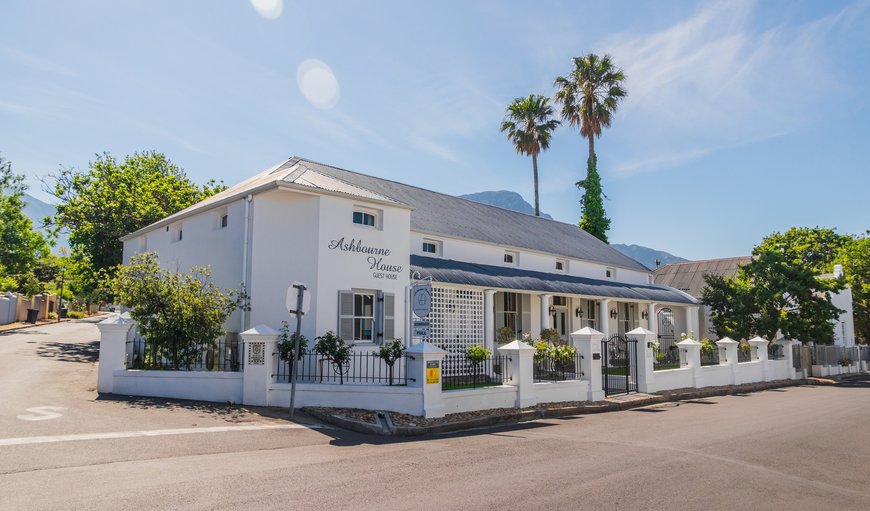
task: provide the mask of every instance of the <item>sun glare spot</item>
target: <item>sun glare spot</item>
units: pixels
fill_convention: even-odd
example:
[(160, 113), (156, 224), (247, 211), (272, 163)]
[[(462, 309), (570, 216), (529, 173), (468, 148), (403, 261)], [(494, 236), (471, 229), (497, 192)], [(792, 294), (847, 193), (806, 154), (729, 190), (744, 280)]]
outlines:
[(313, 106), (323, 109), (332, 108), (339, 100), (339, 85), (334, 74), (327, 64), (315, 59), (310, 59), (303, 62), (298, 66), (296, 75), (298, 87), (304, 96)]
[(267, 19), (276, 19), (281, 16), (283, 9), (283, 0), (249, 0), (251, 4), (261, 16)]

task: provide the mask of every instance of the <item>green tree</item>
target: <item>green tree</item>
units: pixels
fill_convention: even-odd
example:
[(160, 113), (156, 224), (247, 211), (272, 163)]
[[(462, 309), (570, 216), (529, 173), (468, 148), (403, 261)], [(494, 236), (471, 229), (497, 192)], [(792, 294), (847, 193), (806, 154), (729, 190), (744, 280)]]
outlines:
[(97, 293), (106, 286), (101, 280), (101, 272), (111, 277), (122, 260), (123, 245), (118, 238), (149, 225), (221, 191), (223, 186), (212, 181), (203, 186), (198, 186), (189, 179), (181, 168), (174, 164), (163, 154), (156, 152), (144, 152), (126, 156), (121, 162), (108, 153), (100, 154), (84, 171), (63, 168), (53, 177), (52, 193), (60, 200), (54, 218), (46, 219), (46, 224), (58, 229), (68, 230), (72, 256), (78, 263), (75, 274), (85, 295)]
[(782, 253), (790, 262), (811, 270), (819, 274), (832, 272), (834, 262), (842, 248), (851, 242), (852, 236), (837, 234), (834, 229), (815, 227), (794, 227), (782, 233), (777, 232), (765, 237), (759, 245), (753, 250), (753, 255), (757, 255), (763, 252), (774, 251)]
[(501, 127), (501, 132), (507, 132), (507, 137), (513, 144), (518, 153), (532, 157), (533, 164), (535, 216), (540, 216), (538, 165), (537, 159), (540, 152), (548, 149), (554, 131), (560, 123), (558, 120), (553, 119), (553, 109), (549, 103), (549, 99), (540, 95), (530, 95), (524, 98), (517, 98), (507, 107), (506, 116)]
[(866, 234), (855, 238), (840, 249), (836, 262), (843, 265), (845, 277), (851, 288), (853, 300), (853, 315), (855, 327), (855, 335), (859, 342), (866, 343), (870, 342), (870, 235)]
[(18, 175), (13, 172), (11, 162), (0, 157), (0, 248), (0, 271), (10, 275), (18, 275), (30, 272), (37, 261), (49, 255), (49, 247), (42, 235), (33, 229), (32, 221), (23, 212), (24, 204), (22, 197), (27, 188), (23, 175)]
[(617, 107), (628, 93), (622, 85), (625, 79), (624, 72), (614, 64), (610, 55), (599, 56), (591, 54), (573, 58), (573, 68), (567, 75), (557, 77), (553, 83), (557, 88), (554, 101), (561, 104), (561, 116), (573, 126), (579, 127), (581, 136), (588, 139), (587, 177), (576, 183), (578, 187), (584, 189), (584, 196), (581, 202), (582, 212), (580, 227), (603, 241), (608, 242), (606, 233), (610, 226), (610, 221), (606, 216), (603, 200), (604, 196), (597, 168), (597, 159), (594, 146), (594, 140), (601, 135), (602, 129), (610, 126)]
[(741, 268), (735, 277), (708, 276), (702, 300), (704, 304), (710, 306), (712, 319), (717, 334), (731, 336), (739, 339), (759, 335), (773, 341), (780, 330), (784, 336), (806, 343), (812, 341), (822, 344), (833, 343), (833, 321), (840, 314), (840, 310), (831, 304), (830, 294), (843, 288), (844, 282), (840, 279), (819, 279), (813, 270), (798, 264), (780, 251), (761, 251), (754, 260)]
[(137, 322), (139, 331), (145, 336), (147, 352), (170, 360), (174, 369), (190, 368), (208, 347), (214, 347), (217, 338), (225, 334), (224, 323), (233, 311), (244, 304), (245, 297), (236, 290), (224, 291), (211, 281), (210, 269), (206, 267), (191, 268), (190, 273), (179, 273), (167, 271), (160, 268), (157, 255), (153, 253), (142, 253), (132, 257), (129, 265), (120, 266), (114, 284), (114, 294), (129, 310), (131, 318)]

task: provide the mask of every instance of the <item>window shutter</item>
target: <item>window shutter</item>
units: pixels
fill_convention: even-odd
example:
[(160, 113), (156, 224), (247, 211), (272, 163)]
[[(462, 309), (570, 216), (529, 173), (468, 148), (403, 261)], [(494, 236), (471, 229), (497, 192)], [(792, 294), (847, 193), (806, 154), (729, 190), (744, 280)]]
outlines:
[(395, 295), (392, 293), (384, 293), (383, 320), (383, 340), (391, 341), (395, 339), (395, 322), (394, 318), (395, 300)]
[(352, 341), (354, 333), (353, 325), (354, 303), (354, 295), (352, 291), (339, 291), (339, 301), (338, 336), (345, 341)]

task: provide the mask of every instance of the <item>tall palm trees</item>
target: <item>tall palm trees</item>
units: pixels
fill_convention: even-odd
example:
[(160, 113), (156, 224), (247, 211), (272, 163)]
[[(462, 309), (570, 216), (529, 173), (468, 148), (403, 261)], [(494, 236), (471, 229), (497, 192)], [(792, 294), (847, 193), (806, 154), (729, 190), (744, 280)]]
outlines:
[(548, 149), (552, 134), (560, 122), (552, 118), (554, 112), (547, 97), (539, 95), (531, 95), (527, 97), (517, 98), (506, 108), (506, 116), (501, 127), (501, 132), (507, 132), (507, 137), (513, 144), (517, 153), (531, 156), (533, 162), (535, 215), (540, 216), (538, 167), (537, 156), (542, 151)]
[(621, 83), (626, 79), (623, 71), (614, 65), (609, 55), (601, 56), (590, 54), (573, 59), (574, 68), (565, 76), (556, 77), (554, 84), (558, 89), (554, 98), (556, 102), (561, 104), (561, 116), (572, 126), (579, 126), (581, 136), (588, 139), (589, 153), (587, 164), (587, 178), (577, 182), (577, 186), (584, 189), (584, 196), (581, 202), (583, 210), (579, 226), (603, 241), (607, 242), (606, 232), (609, 228), (610, 221), (605, 214), (594, 146), (594, 137), (600, 137), (602, 129), (610, 126), (614, 114), (620, 102), (627, 94)]

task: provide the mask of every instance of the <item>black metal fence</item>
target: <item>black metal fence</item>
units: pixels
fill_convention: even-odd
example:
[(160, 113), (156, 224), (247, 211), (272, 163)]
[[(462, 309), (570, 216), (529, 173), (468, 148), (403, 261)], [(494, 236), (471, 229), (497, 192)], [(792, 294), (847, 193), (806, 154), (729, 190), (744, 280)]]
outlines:
[(498, 386), (511, 381), (510, 367), (511, 357), (504, 355), (493, 355), (478, 363), (471, 363), (464, 354), (449, 354), (444, 357), (442, 364), (443, 369), (442, 378), (442, 390), (454, 390), (469, 389), (492, 386)]
[(570, 357), (554, 357), (550, 354), (542, 355), (536, 355), (533, 366), (533, 378), (535, 382), (577, 380), (581, 379), (582, 374), (581, 369), (581, 364), (582, 356), (578, 353)]
[(792, 350), (793, 366), (794, 369), (799, 370), (803, 369), (803, 366), (801, 356), (801, 352), (802, 346), (798, 344), (792, 346)]
[(677, 369), (681, 367), (679, 352), (679, 347), (672, 342), (668, 345), (665, 343), (660, 341), (658, 347), (654, 347), (654, 370), (660, 370)]
[(626, 338), (618, 335), (614, 335), (607, 339), (602, 341), (602, 388), (607, 396), (612, 395), (624, 394), (638, 391), (637, 378), (637, 349), (638, 343), (637, 339)]
[(411, 355), (404, 354), (391, 365), (374, 352), (364, 352), (352, 351), (347, 360), (337, 362), (314, 351), (306, 351), (292, 364), (288, 361), (279, 359), (276, 353), (271, 355), (277, 358), (275, 382), (291, 382), (295, 376), (298, 383), (329, 383), (333, 384), (358, 383), (388, 385), (405, 385), (410, 381), (415, 381), (407, 376), (407, 362)]
[(738, 363), (742, 363), (751, 362), (753, 359), (752, 352), (754, 348), (750, 347), (745, 349), (742, 345), (738, 347)]
[(238, 372), (242, 370), (241, 347), (238, 334), (234, 333), (230, 333), (213, 341), (184, 345), (178, 345), (165, 343), (161, 344), (150, 342), (144, 336), (137, 334), (127, 341), (127, 369), (140, 370), (214, 371)]
[(700, 355), (700, 361), (702, 366), (720, 365), (720, 351), (717, 346), (716, 349), (710, 350), (706, 350), (702, 349)]
[(870, 362), (870, 346), (862, 346), (860, 347), (859, 348), (859, 352), (860, 360), (866, 362)]
[(775, 343), (769, 343), (767, 348), (768, 350), (768, 360), (780, 360), (785, 358), (785, 354), (784, 352), (783, 345)]

